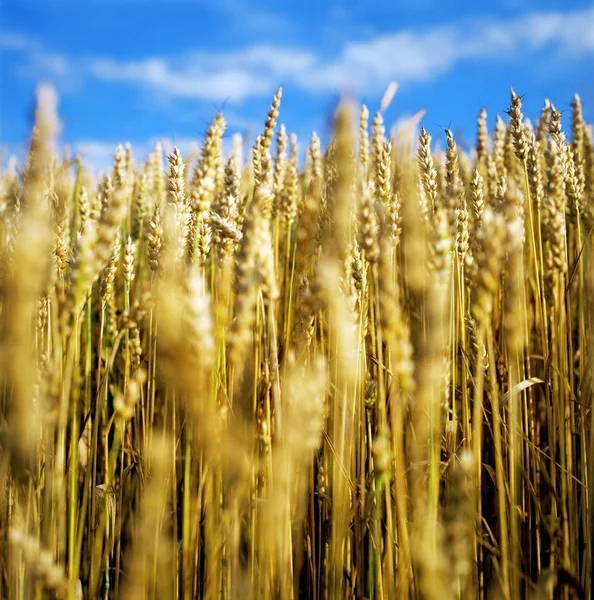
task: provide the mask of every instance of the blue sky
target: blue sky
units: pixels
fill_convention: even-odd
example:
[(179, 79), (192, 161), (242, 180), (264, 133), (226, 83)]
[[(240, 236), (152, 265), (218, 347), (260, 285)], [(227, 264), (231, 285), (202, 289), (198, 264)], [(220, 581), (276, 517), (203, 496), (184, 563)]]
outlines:
[(0, 0), (0, 145), (20, 154), (28, 139), (35, 86), (42, 81), (53, 82), (60, 96), (59, 111), (63, 124), (62, 141), (77, 150), (85, 148), (88, 160), (104, 169), (117, 143), (131, 142), (142, 159), (156, 139), (175, 140), (184, 151), (191, 139), (200, 140), (208, 121), (223, 107), (230, 133), (240, 131), (253, 138), (262, 127), (271, 97), (279, 84), (285, 86), (280, 120), (306, 144), (312, 128), (327, 136), (330, 114), (340, 94), (348, 94), (375, 110), (387, 85), (394, 79), (400, 86), (385, 119), (389, 126), (425, 108), (424, 125), (439, 139), (443, 126), (451, 126), (460, 139), (474, 140), (476, 114), (486, 105), (490, 124), (507, 109), (510, 85), (524, 98), (526, 116), (536, 118), (546, 96), (561, 110), (567, 109), (575, 91), (581, 95), (587, 120), (594, 119), (594, 5), (580, 0), (502, 0), (484, 3), (464, 0), (303, 0), (299, 2), (234, 0), (45, 0)]

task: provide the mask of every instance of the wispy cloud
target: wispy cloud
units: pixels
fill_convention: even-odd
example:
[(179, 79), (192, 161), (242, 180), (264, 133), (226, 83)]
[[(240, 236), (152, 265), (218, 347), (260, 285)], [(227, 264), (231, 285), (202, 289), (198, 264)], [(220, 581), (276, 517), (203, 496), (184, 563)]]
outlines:
[(88, 67), (90, 75), (99, 80), (109, 82), (120, 82), (143, 85), (170, 96), (186, 98), (198, 98), (206, 100), (220, 100), (229, 97), (239, 101), (249, 97), (265, 94), (271, 89), (272, 81), (255, 78), (252, 74), (236, 69), (214, 72), (209, 72), (197, 65), (173, 66), (163, 58), (152, 58), (143, 61), (129, 62), (121, 62), (110, 59), (94, 59), (90, 61)]
[(241, 27), (244, 32), (248, 31), (252, 33), (265, 34), (270, 34), (271, 31), (280, 32), (290, 30), (291, 26), (291, 22), (287, 17), (276, 10), (275, 11), (259, 6), (251, 0), (217, 0), (216, 4), (208, 0), (192, 0), (198, 4), (204, 4), (211, 8), (222, 12), (227, 20)]
[(594, 53), (594, 8), (582, 11), (568, 12), (534, 13), (512, 19), (495, 21), (469, 20), (465, 23), (422, 30), (408, 30), (375, 37), (366, 41), (348, 43), (335, 60), (319, 63), (318, 67), (306, 74), (298, 74), (299, 83), (310, 90), (343, 89), (356, 85), (367, 90), (377, 89), (391, 79), (406, 83), (430, 80), (450, 70), (458, 63), (470, 60), (491, 60), (499, 62), (519, 61), (537, 51), (547, 49), (573, 58)]
[(27, 36), (6, 32), (0, 32), (0, 49), (7, 50), (25, 50), (29, 48), (33, 41)]
[(208, 101), (222, 101), (241, 102), (247, 98), (270, 95), (278, 84), (279, 78), (288, 77), (305, 70), (315, 62), (317, 56), (311, 51), (260, 44), (251, 46), (243, 50), (222, 53), (197, 51), (170, 58), (156, 56), (134, 61), (123, 61), (116, 58), (100, 57), (70, 57), (65, 54), (46, 49), (39, 41), (24, 35), (0, 32), (0, 50), (21, 54), (22, 60), (17, 68), (21, 75), (31, 79), (50, 78), (69, 90), (76, 83), (86, 78), (106, 83), (129, 84), (148, 88), (166, 97), (192, 98)]
[(242, 51), (221, 53), (196, 52), (172, 59), (157, 57), (139, 61), (123, 62), (111, 59), (91, 59), (87, 65), (89, 74), (99, 80), (111, 82), (126, 82), (144, 85), (168, 96), (188, 98), (196, 98), (211, 101), (228, 99), (233, 102), (240, 102), (247, 98), (269, 95), (278, 83), (278, 77), (290, 76), (304, 71), (314, 64), (316, 57), (312, 52), (257, 44)]
[(38, 78), (44, 76), (54, 76), (60, 78), (66, 78), (72, 75), (71, 61), (65, 54), (56, 52), (49, 51), (38, 41), (28, 36), (24, 35), (5, 32), (0, 32), (0, 50), (7, 53), (12, 52), (18, 53), (25, 56), (25, 60), (22, 69), (22, 73), (33, 78)]
[(37, 76), (42, 72), (65, 80), (74, 73), (78, 76), (106, 83), (144, 87), (166, 98), (188, 98), (239, 103), (246, 99), (269, 95), (279, 83), (290, 82), (312, 93), (365, 90), (369, 93), (378, 92), (392, 79), (404, 84), (431, 80), (450, 71), (461, 62), (477, 60), (509, 63), (545, 56), (583, 57), (594, 54), (594, 9), (569, 12), (535, 12), (507, 20), (468, 19), (455, 24), (423, 29), (401, 30), (363, 40), (347, 42), (335, 57), (323, 56), (315, 49), (266, 44), (251, 45), (241, 50), (222, 52), (197, 51), (172, 57), (157, 56), (135, 61), (124, 61), (111, 57), (69, 58), (62, 54), (45, 51), (38, 43), (23, 36), (0, 33), (0, 48), (25, 53), (27, 70)]

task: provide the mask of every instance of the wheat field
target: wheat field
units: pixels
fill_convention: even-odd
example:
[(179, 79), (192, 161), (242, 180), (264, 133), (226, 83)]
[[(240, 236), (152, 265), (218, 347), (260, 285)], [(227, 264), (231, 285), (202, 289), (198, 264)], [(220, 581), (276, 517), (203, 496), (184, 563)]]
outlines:
[(0, 176), (0, 597), (10, 599), (361, 599), (591, 598), (592, 590), (594, 423), (592, 416), (594, 349), (594, 145), (577, 94), (565, 116), (547, 101), (534, 125), (522, 115), (522, 100), (515, 91), (490, 130), (484, 108), (478, 118), (475, 148), (464, 153), (448, 128), (441, 151), (424, 128), (413, 138), (416, 121), (395, 136), (386, 134), (383, 118), (389, 96), (375, 115), (345, 100), (335, 110), (330, 142), (324, 150), (317, 134), (301, 143), (280, 124), (282, 88), (277, 92), (253, 148), (235, 134), (231, 151), (224, 153), (225, 115), (215, 115), (196, 156), (183, 156), (176, 146), (167, 157), (159, 143), (145, 163), (136, 163), (131, 146), (115, 148), (113, 167), (105, 174), (93, 173), (80, 157), (56, 154), (57, 99), (52, 87), (40, 86), (28, 156), (21, 166), (12, 161)]

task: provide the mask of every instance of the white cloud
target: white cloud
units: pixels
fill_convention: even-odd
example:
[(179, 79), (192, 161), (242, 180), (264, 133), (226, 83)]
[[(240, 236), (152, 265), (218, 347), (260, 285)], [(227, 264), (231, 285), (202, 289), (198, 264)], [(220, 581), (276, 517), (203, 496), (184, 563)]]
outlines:
[[(78, 78), (89, 78), (103, 82), (141, 86), (154, 92), (157, 98), (186, 98), (239, 103), (248, 98), (271, 96), (278, 84), (290, 82), (313, 93), (364, 90), (368, 93), (380, 93), (388, 82), (411, 83), (431, 80), (450, 71), (459, 63), (472, 60), (514, 63), (533, 59), (541, 52), (544, 61), (556, 56), (575, 58), (594, 54), (594, 9), (569, 12), (534, 12), (506, 20), (467, 19), (455, 24), (422, 29), (405, 29), (363, 40), (347, 42), (336, 57), (325, 57), (310, 49), (262, 43), (227, 52), (198, 51), (171, 57), (156, 56), (134, 61), (124, 61), (107, 57), (68, 57), (63, 54), (47, 51), (28, 37), (0, 32), (0, 48), (24, 53), (27, 58), (25, 70), (31, 76), (38, 78), (49, 75), (63, 82)], [(244, 0), (228, 0), (231, 7)]]
[(155, 57), (144, 60), (124, 62), (110, 59), (91, 59), (87, 65), (89, 74), (103, 81), (136, 83), (152, 88), (168, 96), (201, 99), (211, 101), (229, 99), (233, 102), (240, 102), (246, 98), (270, 95), (278, 84), (278, 78), (287, 77), (304, 72), (315, 63), (316, 56), (313, 52), (263, 45), (254, 45), (243, 51), (221, 53), (194, 52), (175, 59)]
[(552, 52), (573, 57), (594, 53), (594, 9), (570, 12), (529, 13), (513, 19), (501, 20), (469, 19), (462, 23), (417, 30), (402, 30), (361, 41), (348, 42), (336, 58), (327, 60), (311, 50), (261, 44), (248, 47), (244, 50), (221, 53), (197, 52), (173, 59), (156, 58), (131, 63), (97, 60), (90, 63), (90, 73), (102, 80), (129, 81), (151, 87), (167, 95), (217, 100), (229, 98), (233, 101), (270, 94), (279, 82), (290, 81), (311, 92), (364, 89), (368, 92), (379, 91), (392, 79), (402, 83), (427, 81), (451, 70), (457, 63), (470, 60), (488, 60), (500, 62), (519, 61), (549, 47)]
[(581, 11), (566, 12), (535, 13), (508, 20), (470, 20), (454, 26), (444, 26), (423, 30), (406, 30), (376, 37), (366, 41), (348, 43), (336, 59), (319, 65), (307, 74), (298, 74), (299, 83), (310, 90), (329, 90), (350, 88), (355, 82), (360, 89), (379, 90), (390, 78), (402, 82), (416, 82), (430, 80), (450, 70), (459, 62), (475, 59), (501, 62), (520, 61), (532, 53), (549, 47), (553, 52), (573, 57), (583, 56), (594, 53), (594, 8)]
[(257, 77), (247, 71), (235, 68), (229, 68), (225, 70), (207, 70), (200, 66), (198, 62), (189, 61), (180, 67), (174, 65), (162, 58), (151, 58), (143, 61), (121, 62), (109, 59), (93, 59), (88, 62), (88, 74), (97, 79), (110, 82), (124, 82), (144, 85), (169, 96), (187, 98), (197, 98), (210, 101), (224, 99), (228, 97), (237, 102), (253, 96), (266, 95), (274, 85), (273, 81)]
[(319, 66), (308, 73), (299, 74), (299, 83), (306, 88), (313, 90), (326, 89), (342, 89), (353, 85), (366, 90), (384, 87), (387, 82), (393, 79), (399, 82), (418, 81), (427, 79), (443, 71), (454, 62), (456, 57), (455, 38), (452, 31), (444, 28), (421, 34), (410, 32), (401, 32), (391, 35), (380, 36), (366, 42), (356, 42), (347, 44), (339, 57), (335, 60)]
[(49, 51), (38, 41), (26, 35), (3, 32), (0, 32), (0, 49), (6, 52), (19, 53), (26, 59), (18, 66), (18, 71), (21, 75), (31, 79), (39, 80), (51, 77), (54, 81), (60, 82), (62, 87), (72, 87), (75, 75), (72, 62), (66, 54)]
[(560, 49), (568, 54), (581, 54), (594, 51), (594, 8), (572, 13), (559, 13), (537, 14), (531, 15), (517, 24), (515, 33), (519, 37), (525, 34), (530, 45), (535, 48), (540, 48), (546, 45), (555, 43), (559, 44)]
[(281, 15), (278, 11), (271, 10), (270, 7), (258, 6), (258, 4), (250, 0), (218, 0), (214, 3), (209, 0), (190, 0), (198, 4), (204, 4), (210, 8), (220, 11), (228, 23), (241, 27), (242, 31), (258, 34), (266, 34), (272, 31), (290, 31), (292, 24), (285, 15)]
[(73, 73), (72, 66), (67, 56), (59, 53), (37, 51), (31, 54), (31, 60), (28, 66), (33, 77), (39, 77), (42, 73), (47, 74), (59, 80), (67, 80)]
[(261, 69), (272, 74), (279, 75), (303, 71), (313, 66), (316, 60), (317, 56), (314, 52), (295, 48), (274, 46), (270, 44), (257, 44), (244, 50), (218, 54), (196, 53), (190, 56), (191, 60), (196, 60), (212, 68), (228, 68), (234, 66), (238, 68), (248, 68)]
[(5, 32), (0, 32), (0, 48), (7, 50), (25, 50), (32, 45), (32, 40), (26, 36), (22, 35)]

